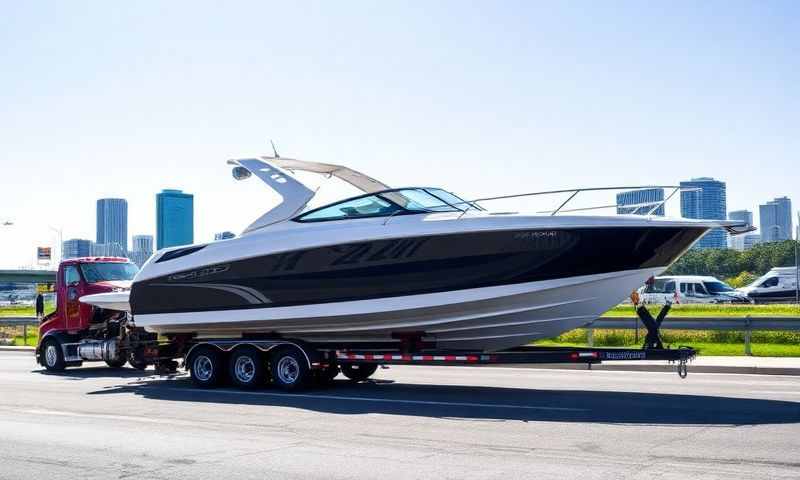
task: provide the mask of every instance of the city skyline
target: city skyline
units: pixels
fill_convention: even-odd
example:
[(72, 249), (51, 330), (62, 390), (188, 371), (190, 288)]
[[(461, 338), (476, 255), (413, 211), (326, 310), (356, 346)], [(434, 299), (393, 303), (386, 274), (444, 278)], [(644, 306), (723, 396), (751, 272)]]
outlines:
[[(131, 239), (132, 250), (124, 250), (115, 243), (100, 243), (82, 238), (70, 238), (63, 241), (61, 249), (62, 258), (72, 258), (78, 256), (125, 256), (140, 265), (156, 251), (154, 247), (156, 236), (148, 234), (132, 234)], [(640, 207), (636, 213), (624, 206), (634, 204), (663, 201), (665, 197), (663, 189), (640, 189), (620, 192), (616, 194), (617, 213), (645, 214)], [(761, 233), (763, 225), (754, 233), (732, 237), (725, 236), (727, 244), (723, 247), (710, 247), (698, 244), (698, 248), (729, 248), (737, 250), (747, 250), (757, 243), (777, 241), (773, 239), (765, 240)], [(712, 196), (715, 202), (719, 202), (720, 194), (717, 190), (722, 186), (722, 196), (725, 196), (725, 182), (709, 177), (699, 177), (680, 183), (685, 188), (703, 188), (705, 184), (711, 184)], [(702, 194), (702, 190), (697, 192), (681, 192), (681, 213), (702, 212), (702, 198), (698, 204), (697, 196)], [(745, 222), (755, 226), (753, 212), (747, 209), (727, 211), (726, 218)], [(759, 207), (785, 205), (784, 210), (791, 213), (791, 199), (785, 196), (776, 198)], [(155, 196), (175, 196), (193, 201), (193, 195), (174, 189), (163, 189)], [(101, 203), (112, 199), (118, 204), (124, 204), (127, 210), (127, 200), (122, 198), (108, 199), (97, 199), (97, 213), (98, 227), (106, 228), (105, 223), (100, 221)], [(228, 230), (213, 234), (213, 241), (236, 237), (235, 233)], [(792, 217), (787, 218), (782, 210), (783, 218), (790, 226), (785, 228), (792, 233)], [(158, 231), (159, 212), (157, 207), (155, 214), (156, 231)], [(95, 235), (97, 239), (107, 237), (107, 231), (103, 235), (98, 231)], [(663, 205), (653, 214), (663, 215)], [(194, 207), (190, 207), (192, 218)], [(141, 239), (137, 248), (137, 238)], [(172, 217), (177, 218), (174, 211)]]

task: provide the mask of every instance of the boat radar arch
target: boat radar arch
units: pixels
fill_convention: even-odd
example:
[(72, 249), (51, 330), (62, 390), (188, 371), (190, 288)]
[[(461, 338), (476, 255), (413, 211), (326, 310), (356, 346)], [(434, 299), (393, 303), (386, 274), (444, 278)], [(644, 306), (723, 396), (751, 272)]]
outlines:
[(242, 236), (254, 231), (289, 219), (300, 213), (316, 193), (287, 172), (300, 171), (306, 171), (328, 176), (334, 176), (350, 184), (365, 193), (369, 193), (389, 189), (387, 185), (364, 174), (344, 166), (276, 157), (263, 157), (257, 158), (228, 160), (228, 165), (234, 165), (233, 175), (236, 180), (244, 180), (253, 175), (261, 180), (281, 197), (281, 202), (276, 206), (265, 213), (251, 224), (243, 231)]

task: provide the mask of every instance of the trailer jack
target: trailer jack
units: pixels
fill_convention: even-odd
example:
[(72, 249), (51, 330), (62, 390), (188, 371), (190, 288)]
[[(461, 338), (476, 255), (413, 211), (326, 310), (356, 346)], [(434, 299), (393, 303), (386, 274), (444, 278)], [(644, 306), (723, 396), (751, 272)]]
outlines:
[(660, 328), (663, 321), (671, 308), (671, 303), (667, 302), (662, 308), (655, 319), (644, 306), (639, 306), (636, 310), (637, 315), (647, 329), (645, 340), (643, 347), (645, 349), (663, 349), (663, 343), (660, 336)]
[[(672, 302), (667, 302), (662, 308), (655, 319), (644, 306), (639, 306), (636, 310), (637, 315), (647, 329), (647, 333), (642, 348), (645, 350), (651, 350), (655, 349), (660, 350), (664, 349), (663, 342), (660, 335), (660, 328), (671, 308)], [(696, 353), (691, 347), (681, 346), (678, 349), (679, 358), (670, 361), (670, 363), (677, 362), (677, 372), (680, 378), (685, 379), (688, 374), (688, 362), (693, 359)]]

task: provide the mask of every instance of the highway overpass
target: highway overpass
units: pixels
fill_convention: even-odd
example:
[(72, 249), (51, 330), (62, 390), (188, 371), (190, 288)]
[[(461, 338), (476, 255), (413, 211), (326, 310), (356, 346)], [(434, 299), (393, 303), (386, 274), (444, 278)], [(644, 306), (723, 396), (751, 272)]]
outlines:
[(54, 283), (56, 279), (56, 271), (42, 270), (0, 270), (0, 283)]

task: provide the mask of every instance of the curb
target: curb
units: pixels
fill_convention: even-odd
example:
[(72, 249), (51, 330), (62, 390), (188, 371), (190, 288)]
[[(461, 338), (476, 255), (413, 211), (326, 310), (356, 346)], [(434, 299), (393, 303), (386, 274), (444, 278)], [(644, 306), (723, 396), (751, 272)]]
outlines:
[(13, 351), (28, 352), (32, 353), (35, 351), (35, 347), (27, 346), (0, 346), (0, 352), (5, 351)]
[[(544, 364), (518, 365), (514, 368), (526, 368), (560, 370), (588, 370), (611, 371), (656, 372), (676, 373), (677, 365), (673, 364), (614, 364), (602, 363), (592, 365), (589, 369), (586, 364)], [(694, 365), (688, 363), (688, 373), (715, 373), (738, 374), (783, 375), (800, 376), (800, 368), (782, 367), (733, 366), (711, 365)]]

